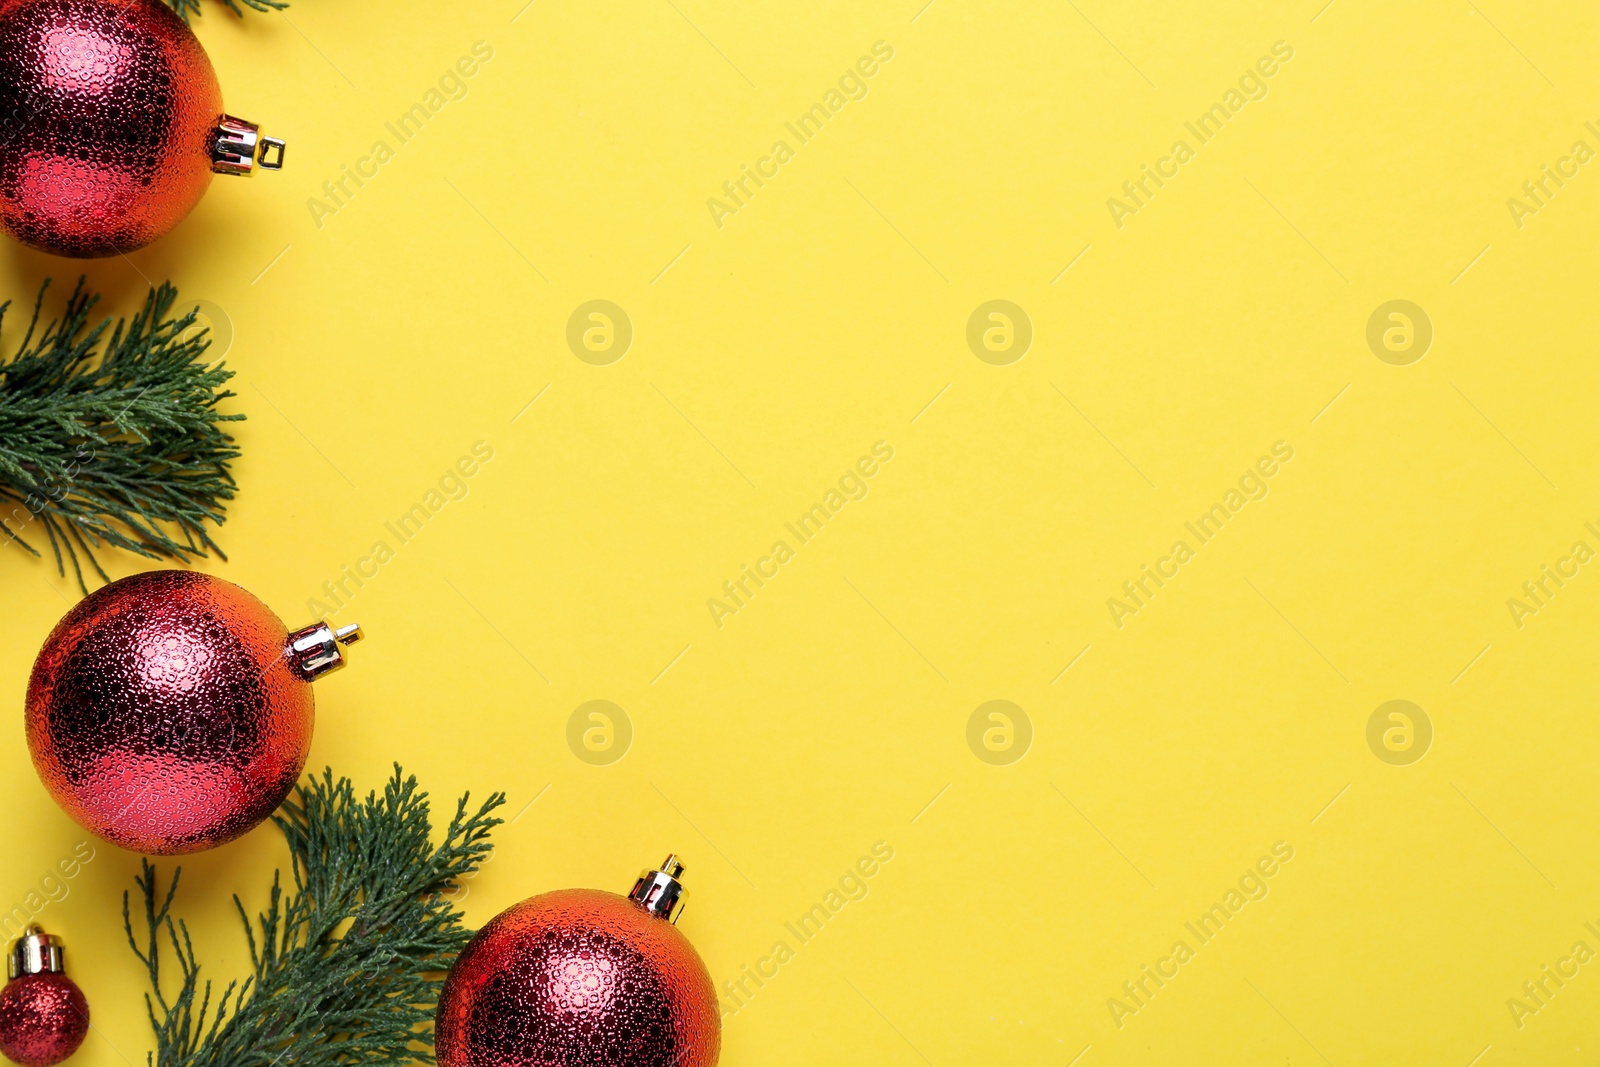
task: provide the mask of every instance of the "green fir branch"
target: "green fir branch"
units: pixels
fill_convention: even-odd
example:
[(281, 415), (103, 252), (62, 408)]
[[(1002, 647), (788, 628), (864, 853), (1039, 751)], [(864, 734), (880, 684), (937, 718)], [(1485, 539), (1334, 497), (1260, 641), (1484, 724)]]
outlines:
[[(495, 792), (471, 815), (463, 795), (439, 846), (431, 846), (428, 795), (397, 766), (383, 792), (358, 800), (349, 779), (308, 778), (273, 818), (289, 843), (293, 887), (286, 892), (275, 872), (267, 909), (252, 923), (237, 895), (234, 899), (249, 944), (254, 973), (228, 984), (213, 1004), (213, 983), (202, 978), (187, 926), (171, 910), (182, 868), (164, 888), (147, 859), (136, 881), (143, 902), (142, 935), (136, 937), (127, 892), (123, 904), (124, 927), (133, 951), (147, 969), (152, 990), (145, 997), (158, 1048), (147, 1057), (151, 1067), (339, 1067), (434, 1062), (430, 1024), (446, 969), (472, 936), (447, 893), (485, 861), (492, 848), (487, 836), (502, 820), (490, 815), (506, 798)], [(163, 975), (163, 958), (176, 960), (178, 975)]]
[[(290, 4), (281, 0), (221, 0), (235, 15), (242, 18), (246, 8), (259, 12), (266, 12), (286, 9)], [(190, 21), (192, 15), (198, 15), (202, 11), (200, 0), (164, 0), (165, 3), (181, 16), (186, 23)]]
[[(88, 592), (79, 554), (108, 582), (95, 550), (109, 546), (150, 558), (188, 562), (213, 552), (226, 559), (207, 531), (207, 523), (220, 526), (235, 489), (229, 463), (241, 454), (223, 425), (246, 416), (218, 413), (218, 403), (235, 395), (223, 387), (234, 373), (203, 358), (210, 341), (206, 330), (196, 328), (197, 310), (172, 317), (178, 291), (167, 283), (149, 293), (142, 309), (129, 320), (89, 322), (98, 297), (85, 292), (81, 277), (60, 318), (40, 323), (48, 279), (41, 288), (25, 338), (10, 359), (0, 354), (0, 545), (13, 541), (38, 557), (36, 521), (63, 576), (69, 561), (81, 590)], [(0, 320), (11, 304), (0, 304)]]

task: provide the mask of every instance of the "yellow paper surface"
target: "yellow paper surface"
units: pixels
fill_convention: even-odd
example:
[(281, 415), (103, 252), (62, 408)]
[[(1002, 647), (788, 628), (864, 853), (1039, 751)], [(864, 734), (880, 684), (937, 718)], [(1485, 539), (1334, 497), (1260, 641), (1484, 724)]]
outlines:
[[(681, 852), (692, 897), (682, 923), (724, 994), (724, 1064), (1580, 1064), (1600, 1045), (1600, 941), (1595, 638), (1600, 599), (1593, 279), (1600, 192), (1597, 16), (1581, 3), (1044, 4), (509, 0), (465, 5), (308, 0), (240, 21), (211, 4), (197, 25), (234, 111), (290, 142), (283, 173), (221, 180), (171, 237), (125, 258), (76, 264), (5, 246), (4, 293), (25, 305), (45, 275), (68, 287), (80, 269), (121, 313), (164, 277), (207, 306), (236, 377), (240, 492), (207, 570), (248, 587), (296, 626), (323, 612), (369, 630), (348, 671), (321, 681), (312, 761), (376, 787), (398, 760), (443, 804), (504, 788), (512, 821), (464, 904), (474, 925), (533, 893), (574, 885), (625, 890), (640, 867)], [(103, 844), (71, 880), (51, 873), (83, 838), (33, 775), (19, 720), (31, 658), (77, 590), (14, 547), (0, 553), (7, 608), (0, 681), (15, 717), (0, 784), (9, 829), (0, 898), (62, 936), (95, 1018), (81, 1067), (143, 1062), (143, 971), (121, 941), (119, 902), (139, 859)], [(180, 903), (211, 978), (237, 977), (248, 959), (228, 895), (260, 907), (283, 844), (271, 828), (185, 863)]]

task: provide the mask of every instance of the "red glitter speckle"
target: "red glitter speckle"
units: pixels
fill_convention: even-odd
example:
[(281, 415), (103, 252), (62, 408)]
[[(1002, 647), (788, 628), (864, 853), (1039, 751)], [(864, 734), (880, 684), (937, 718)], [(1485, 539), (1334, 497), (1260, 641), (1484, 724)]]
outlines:
[(89, 1009), (86, 999), (73, 981), (61, 973), (41, 973), (20, 976), (10, 981), (0, 992), (0, 1054), (24, 1067), (49, 1067), (64, 1060), (80, 1047), (89, 1029)]

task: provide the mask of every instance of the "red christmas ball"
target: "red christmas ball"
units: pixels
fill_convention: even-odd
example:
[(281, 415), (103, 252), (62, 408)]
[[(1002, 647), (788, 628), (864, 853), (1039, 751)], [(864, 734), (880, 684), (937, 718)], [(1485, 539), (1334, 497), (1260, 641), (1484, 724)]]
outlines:
[(26, 700), (26, 732), (35, 767), (54, 798), (81, 826), (115, 844), (145, 853), (176, 854), (214, 847), (240, 836), (270, 816), (298, 780), (308, 753), (314, 724), (311, 679), (345, 663), (340, 646), (360, 638), (358, 626), (335, 631), (321, 623), (292, 634), (265, 604), (238, 586), (202, 573), (157, 570), (116, 581), (83, 599), (51, 632), (34, 665)]
[(0, 993), (0, 1054), (24, 1067), (48, 1067), (61, 1062), (78, 1049), (87, 1034), (89, 1023), (87, 1002), (77, 985), (65, 974), (22, 975), (10, 981)]
[[(259, 150), (263, 167), (281, 166), (283, 144), (260, 139), (256, 127), (224, 115), (220, 87), (209, 58), (186, 24), (162, 0), (0, 0), (0, 224), (11, 236), (41, 250), (62, 256), (103, 256), (136, 249), (163, 235), (187, 215), (207, 188), (213, 172), (251, 173)], [(265, 159), (268, 144), (278, 149), (275, 163)]]
[(32, 925), (14, 945), (10, 957), (10, 980), (0, 993), (0, 1054), (23, 1067), (49, 1067), (71, 1056), (81, 1045), (89, 1029), (89, 1006), (80, 989), (64, 972), (62, 945), (37, 927)]
[(720, 1050), (720, 1019), (711, 977), (692, 945), (673, 924), (682, 904), (681, 865), (671, 856), (661, 870), (644, 872), (630, 897), (584, 888), (546, 893), (517, 904), (490, 921), (465, 948), (449, 972), (439, 1002), (434, 1039), (439, 1067), (715, 1067)]

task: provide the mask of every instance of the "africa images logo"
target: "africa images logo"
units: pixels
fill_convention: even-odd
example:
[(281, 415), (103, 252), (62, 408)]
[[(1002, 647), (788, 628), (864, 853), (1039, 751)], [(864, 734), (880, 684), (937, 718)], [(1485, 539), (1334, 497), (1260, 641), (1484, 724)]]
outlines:
[(1268, 854), (1261, 855), (1221, 897), (1195, 919), (1184, 923), (1184, 929), (1189, 936), (1176, 939), (1167, 955), (1157, 958), (1153, 964), (1142, 964), (1134, 978), (1124, 982), (1120, 995), (1108, 997), (1107, 1008), (1118, 1030), (1123, 1029), (1128, 1019), (1148, 1007), (1159, 992), (1178, 977), (1183, 966), (1195, 958), (1199, 949), (1215, 941), (1249, 904), (1264, 900), (1271, 891), (1270, 881), (1295, 857), (1295, 849), (1290, 843), (1280, 840), (1273, 843)]
[(1192, 521), (1185, 522), (1184, 529), (1193, 537), (1195, 545), (1182, 537), (1174, 541), (1168, 554), (1155, 559), (1154, 565), (1141, 563), (1139, 575), (1122, 583), (1122, 595), (1108, 598), (1106, 604), (1112, 625), (1121, 631), (1127, 619), (1149, 606), (1159, 591), (1180, 574), (1182, 567), (1196, 557), (1198, 548), (1210, 543), (1249, 503), (1264, 500), (1270, 492), (1269, 482), (1295, 455), (1292, 445), (1280, 439), (1272, 445), (1270, 455), (1262, 454), (1219, 499)]
[(723, 229), (725, 218), (735, 215), (770, 181), (779, 176), (782, 166), (795, 158), (797, 147), (806, 145), (818, 135), (829, 121), (843, 111), (850, 102), (864, 100), (869, 91), (868, 80), (896, 56), (893, 47), (882, 39), (872, 45), (870, 55), (862, 55), (837, 79), (836, 86), (827, 89), (820, 100), (802, 112), (795, 120), (784, 123), (784, 128), (794, 139), (794, 145), (782, 137), (772, 144), (767, 154), (757, 158), (753, 166), (741, 163), (739, 176), (723, 183), (720, 197), (707, 198), (707, 208), (717, 229)]
[(1220, 134), (1228, 122), (1251, 102), (1263, 100), (1270, 91), (1267, 80), (1275, 76), (1295, 55), (1293, 47), (1282, 39), (1271, 46), (1271, 55), (1263, 55), (1215, 102), (1194, 121), (1184, 123), (1185, 130), (1195, 139), (1195, 146), (1182, 138), (1175, 140), (1167, 154), (1157, 158), (1154, 164), (1141, 164), (1141, 174), (1123, 183), (1121, 197), (1113, 196), (1106, 200), (1111, 220), (1120, 231), (1125, 225), (1125, 220), (1147, 206), (1158, 191), (1181, 174), (1183, 166), (1195, 158), (1198, 150)]
[(836, 486), (832, 486), (794, 521), (785, 523), (785, 530), (794, 538), (795, 546), (786, 539), (775, 540), (768, 554), (755, 560), (754, 565), (742, 564), (737, 575), (723, 583), (722, 597), (713, 596), (707, 599), (707, 607), (712, 621), (719, 630), (723, 628), (725, 618), (736, 614), (749, 605), (759, 591), (780, 574), (783, 565), (795, 558), (798, 546), (804, 546), (817, 537), (829, 521), (837, 517), (849, 502), (865, 500), (870, 491), (869, 480), (895, 457), (894, 447), (882, 439), (871, 446), (871, 455), (863, 455), (837, 479)]

